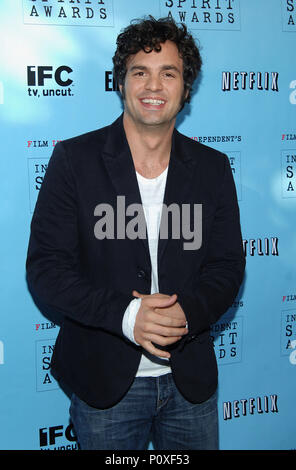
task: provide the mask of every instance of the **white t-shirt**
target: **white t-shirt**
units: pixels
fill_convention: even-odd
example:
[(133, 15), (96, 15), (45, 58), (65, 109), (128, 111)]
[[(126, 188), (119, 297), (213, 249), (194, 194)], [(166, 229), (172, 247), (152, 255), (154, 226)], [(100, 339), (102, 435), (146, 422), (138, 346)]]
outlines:
[[(138, 173), (136, 173), (146, 221), (150, 256), (152, 268), (151, 283), (151, 294), (159, 292), (157, 262), (158, 240), (162, 207), (165, 188), (167, 175), (167, 169), (157, 177), (152, 179), (145, 178)], [(171, 372), (170, 366), (153, 362), (154, 357), (150, 355), (151, 359), (147, 356), (150, 356), (145, 351), (142, 355), (138, 370), (136, 376), (159, 376)], [(141, 299), (134, 299), (128, 306), (124, 315), (122, 328), (125, 335), (132, 341), (137, 344), (133, 334), (135, 319), (141, 303)], [(161, 358), (163, 363), (165, 359)]]

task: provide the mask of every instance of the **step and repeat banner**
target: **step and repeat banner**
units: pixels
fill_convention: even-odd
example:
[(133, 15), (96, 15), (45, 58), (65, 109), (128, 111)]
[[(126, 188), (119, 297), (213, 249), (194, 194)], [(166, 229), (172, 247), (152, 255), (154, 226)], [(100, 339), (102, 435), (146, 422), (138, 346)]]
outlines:
[(245, 279), (234, 304), (211, 330), (219, 369), (219, 429), (221, 450), (296, 449), (295, 424), (296, 348), (296, 73), (294, 52), (296, 47), (296, 0), (0, 0), (0, 111), (1, 153), (0, 164), (1, 244), (0, 389), (0, 449), (43, 450), (78, 450), (76, 438), (69, 420), (69, 398), (50, 374), (50, 362), (59, 326), (39, 311), (29, 294), (25, 279), (25, 264), (31, 217), (53, 148), (58, 141), (102, 127), (114, 121), (122, 111), (122, 104), (111, 72), (117, 34), (132, 20), (150, 14), (156, 17), (169, 16), (186, 24), (200, 45), (204, 68), (194, 90), (192, 101), (178, 117), (177, 128), (192, 139), (227, 153), (233, 171), (240, 207), (244, 249), (247, 263)]

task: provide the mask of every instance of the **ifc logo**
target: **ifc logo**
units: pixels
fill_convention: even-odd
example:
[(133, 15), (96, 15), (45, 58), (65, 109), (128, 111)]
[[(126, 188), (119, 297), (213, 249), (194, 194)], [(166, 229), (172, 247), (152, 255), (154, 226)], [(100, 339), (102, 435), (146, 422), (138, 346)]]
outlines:
[[(71, 67), (64, 65), (60, 66), (54, 71), (52, 66), (39, 66), (31, 65), (27, 67), (27, 76), (28, 94), (30, 97), (51, 96), (73, 96), (73, 93), (70, 87), (70, 84), (73, 88), (73, 80), (68, 75), (73, 72)], [(47, 82), (51, 88), (44, 88)], [(59, 88), (55, 88), (57, 84)]]

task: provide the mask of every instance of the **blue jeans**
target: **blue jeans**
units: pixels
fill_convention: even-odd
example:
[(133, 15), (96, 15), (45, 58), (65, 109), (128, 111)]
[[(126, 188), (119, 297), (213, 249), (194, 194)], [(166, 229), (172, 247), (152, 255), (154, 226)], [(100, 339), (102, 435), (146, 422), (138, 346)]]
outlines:
[(130, 389), (120, 402), (107, 409), (99, 409), (91, 407), (74, 395), (71, 400), (70, 414), (81, 450), (146, 450), (151, 439), (154, 450), (216, 450), (218, 446), (218, 426), (216, 393), (206, 401), (200, 404), (193, 404), (184, 399), (176, 387), (171, 374), (167, 374), (159, 377), (136, 377)]

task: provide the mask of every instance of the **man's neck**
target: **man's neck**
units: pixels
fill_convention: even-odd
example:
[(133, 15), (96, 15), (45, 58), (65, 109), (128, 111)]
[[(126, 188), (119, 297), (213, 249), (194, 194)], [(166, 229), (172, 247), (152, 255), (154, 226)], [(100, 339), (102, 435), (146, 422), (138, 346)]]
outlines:
[(136, 124), (134, 122), (126, 113), (124, 113), (123, 122), (124, 128), (136, 171), (146, 178), (155, 178), (165, 170), (168, 165), (170, 156), (172, 141), (172, 136), (174, 128), (175, 120), (168, 124), (163, 126), (151, 126)]

